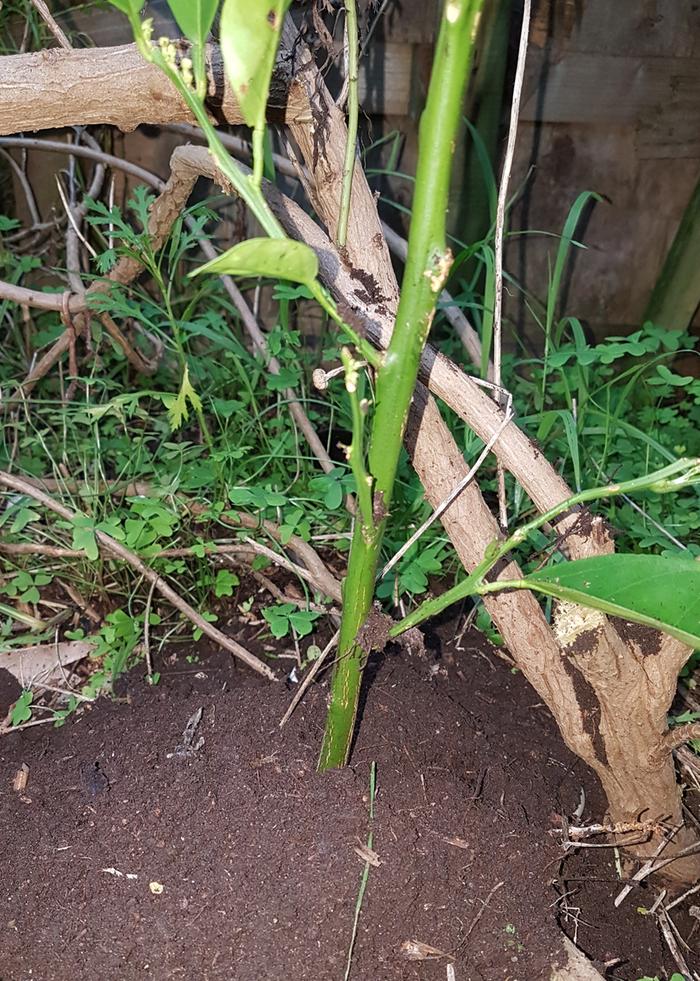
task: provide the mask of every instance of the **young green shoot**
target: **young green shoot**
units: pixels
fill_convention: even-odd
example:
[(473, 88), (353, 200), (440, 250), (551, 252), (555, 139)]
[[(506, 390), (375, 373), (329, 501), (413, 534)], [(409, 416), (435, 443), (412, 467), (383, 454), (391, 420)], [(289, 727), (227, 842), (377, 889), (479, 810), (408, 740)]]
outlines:
[[(352, 964), (352, 959), (362, 905), (369, 876), (370, 861), (366, 859), (362, 874), (355, 909), (351, 938), (349, 948), (344, 981), (349, 981)], [(373, 850), (374, 839), (373, 832), (374, 809), (376, 794), (376, 762), (372, 761), (370, 769), (369, 820), (370, 826), (365, 847), (369, 853)]]
[(342, 249), (346, 245), (348, 221), (350, 209), (357, 140), (359, 108), (358, 87), (358, 74), (359, 68), (357, 8), (355, 0), (345, 0), (346, 23), (345, 28), (347, 63), (346, 67), (347, 77), (348, 107), (347, 136), (343, 169), (341, 198), (337, 237), (338, 246)]
[[(391, 628), (389, 634), (392, 638), (438, 614), (452, 604), (469, 596), (486, 594), (514, 588), (537, 589), (543, 592), (585, 603), (607, 612), (612, 612), (612, 603), (603, 598), (590, 596), (586, 600), (579, 589), (576, 596), (566, 597), (567, 589), (558, 586), (542, 574), (534, 574), (521, 580), (485, 582), (490, 571), (517, 546), (525, 542), (531, 534), (566, 511), (579, 505), (608, 497), (650, 491), (660, 494), (670, 493), (700, 483), (700, 459), (680, 459), (666, 467), (640, 478), (588, 489), (580, 492), (519, 528), (503, 542), (494, 541), (487, 549), (483, 559), (466, 579), (438, 597), (423, 603)], [(696, 572), (700, 577), (700, 564), (686, 559), (666, 559), (657, 556), (609, 555), (562, 564), (555, 569), (562, 575), (567, 566), (585, 571), (586, 563), (595, 562), (609, 568), (614, 583), (616, 566), (621, 573), (623, 563), (632, 560), (632, 567), (641, 560), (654, 559), (671, 575), (676, 572), (686, 579), (686, 586), (691, 573)], [(687, 643), (697, 647), (698, 639), (697, 632), (666, 620), (662, 628), (681, 637)], [(652, 617), (634, 610), (634, 606), (627, 606), (623, 615), (618, 607), (614, 612), (640, 622), (651, 623)], [(584, 574), (581, 585), (585, 587), (586, 579)], [(652, 624), (657, 627), (662, 622), (657, 620)], [(683, 585), (682, 581), (677, 584), (679, 592)]]

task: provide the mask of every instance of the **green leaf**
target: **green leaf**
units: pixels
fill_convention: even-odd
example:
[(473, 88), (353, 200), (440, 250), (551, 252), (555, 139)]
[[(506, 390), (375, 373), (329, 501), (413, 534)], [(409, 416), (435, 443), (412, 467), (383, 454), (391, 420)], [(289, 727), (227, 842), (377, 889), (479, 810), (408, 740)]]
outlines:
[(2, 215), (0, 215), (0, 233), (9, 232), (18, 228), (21, 224), (19, 220)]
[(41, 515), (30, 508), (22, 507), (15, 512), (13, 522), (10, 528), (10, 533), (15, 533), (21, 531), (30, 523), (40, 519)]
[(202, 405), (201, 400), (190, 383), (188, 366), (185, 365), (184, 372), (179, 392), (177, 396), (168, 407), (168, 419), (172, 429), (175, 430), (179, 429), (183, 422), (188, 420), (189, 414), (187, 403), (189, 402), (197, 413), (200, 411)]
[(264, 123), (271, 74), (273, 70), (283, 18), (292, 0), (270, 0), (266, 3), (256, 0), (224, 0), (220, 28), (220, 40), (226, 74), (235, 92), (245, 122), (252, 127), (259, 127)]
[(75, 549), (83, 550), (90, 561), (94, 561), (98, 559), (99, 555), (99, 551), (96, 540), (94, 523), (92, 519), (79, 515), (72, 520), (73, 530), (73, 540), (72, 547)]
[(33, 699), (33, 692), (30, 690), (23, 690), (12, 709), (10, 720), (12, 726), (17, 726), (30, 720), (32, 715), (32, 711), (31, 707)]
[(318, 274), (318, 260), (312, 249), (303, 243), (287, 239), (253, 238), (234, 246), (226, 252), (193, 271), (190, 275), (198, 275), (204, 272), (244, 277), (268, 277), (274, 279), (283, 279), (307, 285), (313, 284)]
[(289, 622), (300, 638), (309, 635), (313, 630), (313, 622), (318, 619), (320, 614), (313, 611), (303, 610), (299, 610), (288, 615)]
[(232, 596), (234, 588), (239, 585), (239, 577), (234, 573), (226, 569), (220, 569), (217, 573), (214, 585), (214, 592), (216, 597), (220, 598), (224, 596)]
[(288, 634), (290, 627), (290, 614), (294, 612), (295, 607), (292, 604), (286, 603), (262, 609), (262, 613), (270, 628), (271, 634), (277, 639), (282, 639)]
[(700, 648), (700, 562), (681, 558), (650, 555), (606, 555), (562, 563), (532, 573), (523, 581), (525, 586), (549, 595), (598, 609), (603, 612), (660, 629), (693, 647)]
[(109, 0), (110, 3), (128, 16), (137, 17), (143, 4), (143, 0)]
[(195, 44), (204, 44), (211, 29), (218, 5), (219, 0), (168, 0), (169, 7), (179, 27), (186, 37)]

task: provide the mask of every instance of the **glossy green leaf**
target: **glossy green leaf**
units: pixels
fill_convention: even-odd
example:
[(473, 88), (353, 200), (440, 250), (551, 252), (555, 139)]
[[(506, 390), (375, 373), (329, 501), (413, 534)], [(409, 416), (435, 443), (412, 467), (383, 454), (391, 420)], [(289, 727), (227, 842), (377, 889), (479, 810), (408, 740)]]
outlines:
[(180, 29), (187, 38), (195, 44), (204, 44), (212, 27), (219, 0), (168, 0), (169, 7)]
[(128, 16), (138, 17), (138, 16), (143, 5), (143, 0), (109, 0), (110, 3)]
[(235, 92), (245, 122), (252, 127), (260, 127), (264, 122), (270, 79), (274, 65), (283, 19), (292, 0), (224, 0), (221, 18), (220, 40), (226, 74)]
[(700, 648), (700, 562), (682, 558), (647, 555), (620, 555), (601, 556), (563, 563), (531, 573), (523, 582), (527, 587), (555, 597), (598, 609), (606, 613), (660, 629), (693, 647)]
[(312, 249), (305, 244), (287, 239), (253, 238), (234, 246), (226, 252), (195, 270), (191, 275), (197, 275), (205, 272), (243, 277), (249, 276), (288, 280), (306, 285), (312, 285), (318, 275), (318, 260)]

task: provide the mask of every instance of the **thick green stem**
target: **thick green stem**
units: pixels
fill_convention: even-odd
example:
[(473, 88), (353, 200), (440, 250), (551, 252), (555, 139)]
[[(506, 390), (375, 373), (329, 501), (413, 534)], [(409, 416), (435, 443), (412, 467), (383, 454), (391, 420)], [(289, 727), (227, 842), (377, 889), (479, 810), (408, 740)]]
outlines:
[(340, 248), (344, 248), (346, 243), (348, 220), (350, 207), (358, 126), (359, 107), (358, 90), (358, 64), (359, 60), (357, 12), (355, 0), (345, 0), (346, 22), (348, 105), (347, 138), (343, 170), (341, 200), (337, 236), (337, 242)]
[(371, 479), (365, 468), (364, 459), (364, 414), (366, 410), (360, 400), (358, 389), (361, 365), (355, 362), (347, 348), (342, 348), (341, 358), (345, 371), (345, 385), (351, 405), (352, 421), (352, 440), (346, 451), (348, 460), (355, 479), (356, 489), (360, 518), (364, 527), (372, 533), (374, 522), (372, 507)]
[(373, 524), (369, 529), (359, 518), (356, 522), (343, 595), (344, 601), (337, 662), (333, 677), (331, 699), (319, 764), (321, 771), (347, 762), (352, 739), (365, 654), (357, 637), (370, 612), (384, 528), (391, 506), (395, 478), (409, 406), (416, 383), (420, 355), (426, 341), (438, 299), (452, 259), (445, 240), (446, 215), (452, 162), (460, 118), (463, 94), (470, 68), (475, 28), (484, 0), (447, 0), (444, 6), (428, 96), (419, 131), (419, 154), (407, 257), (400, 301), (392, 338), (377, 378), (375, 409), (367, 466), (373, 483)]

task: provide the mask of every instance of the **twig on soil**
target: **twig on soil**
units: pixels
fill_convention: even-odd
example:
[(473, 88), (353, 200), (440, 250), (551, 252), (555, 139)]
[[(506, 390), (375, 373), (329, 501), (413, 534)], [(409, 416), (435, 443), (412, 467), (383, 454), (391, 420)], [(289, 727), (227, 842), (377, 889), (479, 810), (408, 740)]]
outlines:
[[(126, 562), (159, 590), (164, 597), (188, 619), (215, 642), (229, 651), (258, 673), (273, 681), (277, 679), (271, 669), (258, 658), (213, 626), (185, 601), (159, 576), (136, 555), (123, 545), (101, 531), (95, 531), (95, 537), (100, 546), (111, 556)], [(65, 507), (46, 494), (22, 479), (0, 470), (0, 483), (41, 503), (49, 510), (72, 522), (80, 514)]]
[[(287, 594), (268, 577), (255, 569), (251, 569), (250, 573), (255, 580), (281, 603), (289, 603), (302, 609), (329, 615), (336, 618), (340, 611), (322, 606), (316, 603), (309, 602), (303, 597), (298, 597)], [(238, 563), (232, 560), (232, 564), (245, 567), (243, 563)]]
[(505, 881), (501, 881), (494, 886), (489, 893), (485, 901), (483, 901), (482, 905), (469, 927), (464, 937), (460, 943), (458, 949), (464, 945), (484, 914), (491, 900), (495, 894), (505, 883)]
[(666, 910), (662, 908), (657, 915), (657, 919), (662, 934), (672, 956), (675, 961), (677, 966), (684, 976), (697, 979), (698, 975), (694, 972), (691, 972), (678, 944), (676, 937), (677, 930)]
[(624, 835), (642, 832), (643, 837), (623, 842), (625, 846), (645, 842), (651, 833), (663, 830), (656, 822), (623, 822), (615, 824), (596, 824), (580, 826), (570, 825), (564, 820), (563, 828), (554, 830), (551, 834), (563, 833), (564, 837), (562, 843), (564, 849), (584, 847), (595, 848), (618, 847), (621, 842), (593, 843), (586, 843), (583, 839), (603, 834), (610, 835)]
[(694, 894), (700, 890), (700, 882), (684, 892), (672, 902), (665, 907), (667, 912), (680, 904), (689, 896)]
[(58, 578), (55, 580), (63, 589), (76, 606), (83, 611), (92, 622), (96, 624), (101, 623), (102, 618), (95, 608), (85, 600), (75, 587), (62, 579)]
[[(679, 825), (669, 830), (664, 839), (663, 837), (652, 856), (632, 877), (623, 888), (615, 899), (614, 904), (617, 909), (633, 888), (646, 877), (654, 871), (688, 851), (688, 849), (685, 849), (672, 859), (664, 861), (655, 866), (655, 860), (678, 832), (683, 825)], [(699, 846), (690, 846), (691, 849), (695, 849)]]
[(319, 656), (313, 663), (294, 696), (279, 724), (279, 728), (283, 727), (289, 719), (324, 662), (330, 652), (337, 643), (339, 635), (339, 630), (333, 636)]
[(34, 681), (26, 687), (36, 688), (42, 690), (48, 691), (66, 696), (70, 698), (74, 698), (78, 701), (87, 702), (91, 703), (96, 701), (96, 698), (86, 696), (79, 692), (50, 685), (45, 682)]
[(34, 719), (16, 726), (7, 725), (4, 721), (0, 726), (0, 736), (18, 732), (25, 729), (44, 724), (55, 722), (55, 718), (52, 714), (51, 716), (43, 719)]

